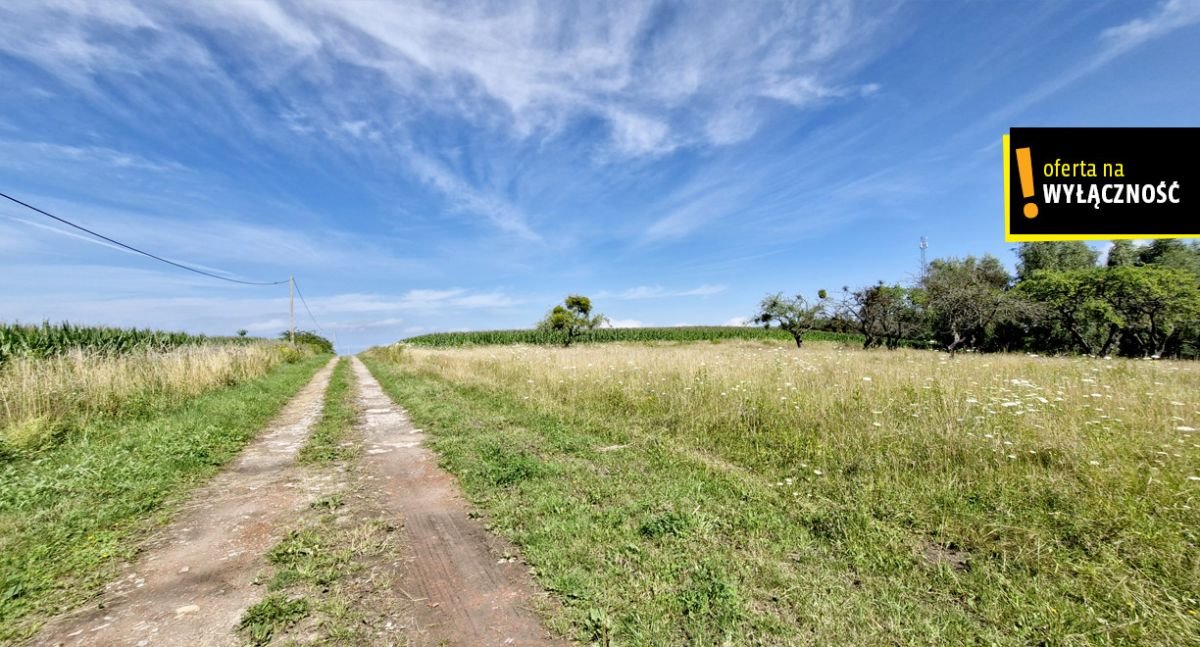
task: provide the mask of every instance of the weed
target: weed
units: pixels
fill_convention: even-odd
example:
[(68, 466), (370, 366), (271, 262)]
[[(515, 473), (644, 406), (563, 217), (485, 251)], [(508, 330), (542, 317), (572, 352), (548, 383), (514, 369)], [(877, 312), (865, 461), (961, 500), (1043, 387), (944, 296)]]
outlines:
[(322, 509), (330, 511), (336, 510), (344, 505), (343, 496), (340, 492), (332, 495), (323, 496), (312, 503), (311, 507), (315, 509)]
[(310, 612), (310, 604), (306, 598), (290, 598), (285, 595), (274, 593), (267, 595), (264, 599), (247, 609), (239, 625), (239, 629), (249, 638), (254, 645), (267, 645), (272, 637), (308, 616)]
[(686, 535), (692, 527), (692, 520), (687, 514), (672, 511), (654, 515), (645, 520), (638, 529), (642, 537), (657, 538), (666, 536), (677, 537)]

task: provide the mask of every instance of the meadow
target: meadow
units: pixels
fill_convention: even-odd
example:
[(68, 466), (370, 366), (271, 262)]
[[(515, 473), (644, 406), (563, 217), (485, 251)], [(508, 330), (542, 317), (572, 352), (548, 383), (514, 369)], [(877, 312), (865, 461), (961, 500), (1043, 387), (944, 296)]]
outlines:
[(494, 529), (513, 540), (557, 603), (547, 622), (565, 635), (594, 644), (915, 644), (1200, 644), (1200, 366), (1187, 362), (941, 353), (914, 350), (864, 351), (831, 342), (800, 349), (770, 340), (719, 344), (540, 346), (481, 346), (433, 349), (402, 345), (371, 350), (363, 358), (391, 396), (406, 408)]

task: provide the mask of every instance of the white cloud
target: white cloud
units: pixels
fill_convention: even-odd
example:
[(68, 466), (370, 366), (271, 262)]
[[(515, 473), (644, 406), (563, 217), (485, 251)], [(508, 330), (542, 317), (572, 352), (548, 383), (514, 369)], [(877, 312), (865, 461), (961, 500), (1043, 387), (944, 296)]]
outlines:
[(1105, 30), (1101, 35), (1102, 40), (1117, 53), (1125, 51), (1178, 29), (1200, 22), (1200, 3), (1196, 0), (1166, 0), (1159, 5), (1154, 13)]
[(454, 310), (491, 310), (507, 308), (519, 305), (525, 302), (500, 291), (484, 292), (470, 292), (464, 289), (414, 289), (397, 296), (374, 294), (346, 293), (309, 300), (313, 308), (332, 312), (351, 313), (417, 312), (425, 314)]
[(407, 301), (424, 303), (441, 302), (462, 295), (465, 291), (458, 288), (446, 290), (420, 289), (410, 290), (404, 294), (403, 299)]
[(750, 326), (751, 324), (749, 319), (745, 317), (734, 317), (727, 320), (720, 325), (727, 326), (732, 326), (743, 327)]
[(409, 149), (406, 158), (412, 170), (423, 182), (439, 191), (445, 198), (450, 206), (456, 210), (481, 215), (489, 219), (499, 228), (529, 240), (540, 240), (540, 236), (529, 227), (526, 216), (518, 209), (506, 201), (479, 191), (470, 186), (433, 159)]
[[(229, 335), (241, 327), (259, 336), (273, 336), (289, 327), (287, 286), (240, 289), (228, 296), (212, 294), (212, 281), (190, 275), (98, 266), (57, 264), (23, 266), (5, 274), (18, 285), (29, 284), (28, 277), (38, 276), (61, 288), (53, 290), (6, 291), (0, 295), (0, 309), (6, 321), (68, 320), (97, 325), (131, 326)], [(413, 289), (398, 295), (373, 293), (305, 294), (317, 324), (297, 302), (296, 323), (298, 329), (319, 330), (328, 336), (337, 335), (343, 350), (356, 351), (364, 347), (431, 330), (483, 328), (498, 315), (523, 302), (500, 291), (474, 291), (455, 289)], [(95, 287), (121, 285), (119, 293)]]
[(708, 296), (720, 293), (727, 288), (723, 285), (715, 285), (705, 284), (695, 288), (678, 290), (667, 289), (660, 286), (639, 286), (627, 289), (616, 293), (604, 291), (597, 294), (597, 298), (605, 298), (621, 300), (636, 300), (701, 296)]
[(670, 130), (666, 123), (653, 118), (624, 111), (615, 110), (608, 113), (612, 128), (614, 143), (618, 150), (629, 155), (658, 154), (668, 152), (676, 146), (670, 139)]

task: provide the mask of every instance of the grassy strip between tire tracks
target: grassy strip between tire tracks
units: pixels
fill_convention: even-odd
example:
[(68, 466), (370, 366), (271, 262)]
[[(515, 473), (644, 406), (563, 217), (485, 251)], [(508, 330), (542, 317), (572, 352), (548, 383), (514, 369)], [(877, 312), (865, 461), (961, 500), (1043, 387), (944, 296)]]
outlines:
[(170, 520), (180, 496), (210, 477), (235, 456), (330, 358), (323, 356), (283, 366), (262, 378), (199, 396), (173, 409), (147, 419), (99, 421), (81, 430), (69, 441), (43, 457), (0, 465), (0, 641), (12, 641), (31, 635), (47, 617), (74, 607), (95, 594), (115, 575), (119, 562), (132, 558), (146, 532)]
[(321, 418), (315, 426), (308, 440), (299, 453), (297, 459), (301, 464), (327, 464), (350, 458), (355, 454), (354, 443), (349, 437), (353, 426), (360, 413), (356, 402), (353, 376), (349, 361), (345, 359), (339, 359), (333, 371), (326, 391)]
[[(396, 528), (383, 518), (376, 515), (358, 484), (319, 498), (266, 557), (271, 566), (258, 580), (266, 586), (266, 596), (246, 610), (238, 627), (242, 637), (252, 645), (287, 644), (300, 637), (329, 645), (376, 644), (373, 633), (380, 630), (379, 616), (401, 625), (401, 615), (394, 612), (388, 577), (379, 577), (374, 567), (400, 560)], [(341, 358), (333, 373), (326, 393), (322, 415), (297, 460), (315, 468), (346, 470), (354, 480), (361, 444), (353, 430), (361, 415), (350, 362)]]

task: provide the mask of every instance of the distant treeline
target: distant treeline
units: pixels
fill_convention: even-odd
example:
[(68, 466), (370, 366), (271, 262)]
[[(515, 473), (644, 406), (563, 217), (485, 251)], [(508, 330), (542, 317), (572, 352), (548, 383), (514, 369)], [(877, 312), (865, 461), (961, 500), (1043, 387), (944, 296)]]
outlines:
[[(681, 342), (735, 340), (790, 340), (791, 336), (786, 331), (756, 327), (713, 326), (690, 326), (684, 327), (600, 328), (580, 332), (574, 343), (631, 342)], [(444, 333), (435, 333), (408, 338), (404, 342), (415, 345), (433, 347), (450, 347), (478, 345), (533, 344), (562, 345), (562, 334), (552, 331), (529, 329)], [(851, 332), (812, 331), (806, 335), (806, 339), (841, 342), (849, 344), (862, 344), (864, 340), (862, 335)]]
[(11, 357), (26, 357), (43, 358), (62, 354), (73, 349), (84, 349), (95, 352), (116, 354), (142, 350), (167, 350), (183, 346), (220, 343), (249, 343), (263, 340), (244, 336), (219, 337), (142, 329), (76, 325), (66, 322), (52, 324), (44, 321), (41, 325), (0, 323), (0, 364)]
[[(589, 328), (581, 324), (571, 333), (543, 324), (537, 329), (425, 334), (405, 340), (414, 345), (445, 347), (478, 344), (542, 344), (746, 339), (753, 340), (828, 340), (871, 347), (937, 348), (949, 351), (1007, 351), (1106, 356), (1200, 358), (1200, 243), (1166, 239), (1139, 246), (1127, 241), (1115, 241), (1102, 264), (1099, 253), (1082, 242), (1025, 243), (1016, 248), (1018, 263), (1015, 277), (994, 256), (934, 259), (915, 282), (909, 285), (880, 283), (854, 289), (843, 287), (839, 296), (821, 289), (815, 302), (802, 296), (768, 295), (752, 321), (776, 327)], [(590, 301), (574, 295), (547, 316), (566, 315), (572, 299), (589, 304), (583, 315), (590, 315)]]
[(1102, 265), (1098, 253), (1082, 242), (1025, 243), (1017, 247), (1017, 276), (1012, 276), (994, 256), (941, 259), (932, 261), (913, 285), (879, 283), (854, 290), (843, 288), (840, 299), (821, 298), (821, 328), (857, 332), (864, 336), (864, 347), (899, 345), (901, 339), (926, 339), (947, 350), (1015, 351), (1144, 357), (1200, 357), (1200, 243), (1166, 239), (1138, 247), (1129, 241), (1115, 241)]

